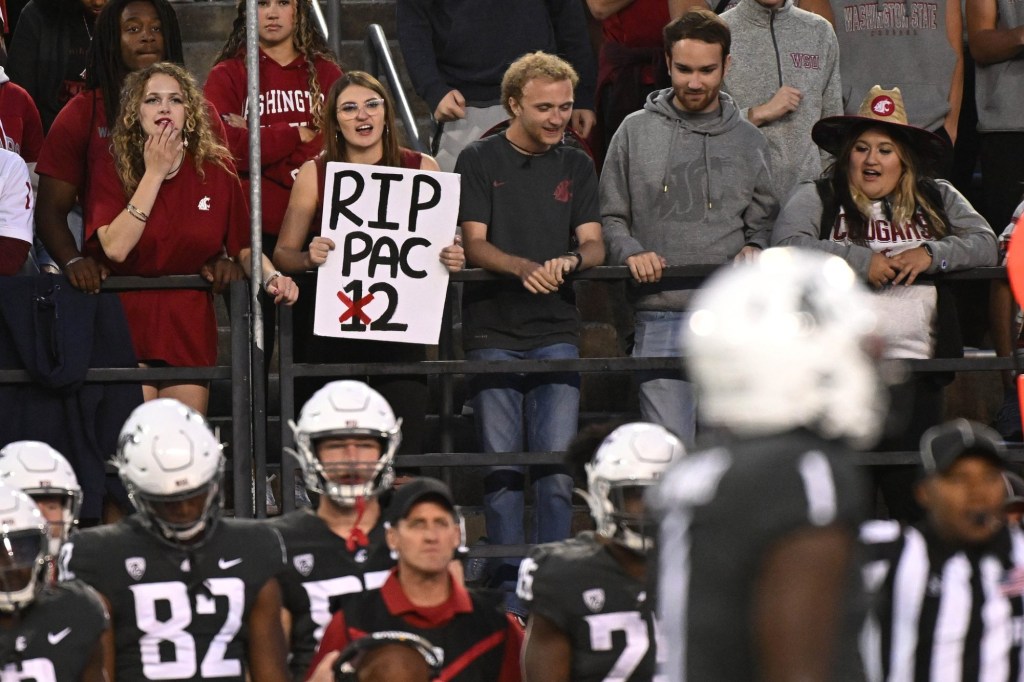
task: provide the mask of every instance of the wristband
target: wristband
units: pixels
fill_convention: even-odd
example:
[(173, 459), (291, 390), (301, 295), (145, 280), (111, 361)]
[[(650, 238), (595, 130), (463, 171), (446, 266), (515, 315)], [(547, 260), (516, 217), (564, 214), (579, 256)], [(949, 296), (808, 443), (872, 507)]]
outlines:
[(84, 256), (80, 255), (68, 260), (61, 269), (65, 269), (71, 265), (75, 263), (84, 259)]
[(930, 245), (926, 242), (921, 244), (922, 247), (930, 257), (933, 261), (934, 259), (934, 253)]
[(568, 251), (565, 255), (569, 257), (575, 257), (576, 263), (572, 271), (574, 273), (580, 270), (583, 262), (582, 257), (579, 251)]
[(265, 290), (267, 289), (272, 282), (284, 274), (280, 271), (274, 271), (267, 277), (263, 284)]

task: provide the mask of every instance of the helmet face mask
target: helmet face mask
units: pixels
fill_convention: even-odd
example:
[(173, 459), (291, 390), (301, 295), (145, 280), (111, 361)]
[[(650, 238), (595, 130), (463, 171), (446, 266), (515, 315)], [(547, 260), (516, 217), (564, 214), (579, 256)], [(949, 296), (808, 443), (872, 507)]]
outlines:
[(165, 538), (174, 542), (192, 542), (219, 518), (221, 509), (219, 475), (217, 480), (211, 481), (200, 489), (169, 496), (154, 496), (137, 491), (132, 496), (132, 501), (148, 518), (150, 522)]
[[(50, 526), (49, 554), (56, 557), (62, 543), (66, 541), (72, 529), (77, 526), (83, 495), (73, 468), (63, 456), (49, 445), (36, 441), (17, 441), (9, 444), (0, 450), (0, 481), (7, 485), (20, 489), (38, 503)], [(54, 501), (60, 504), (59, 520), (51, 518), (45, 510)]]
[(0, 485), (0, 613), (13, 613), (29, 605), (35, 598), (42, 584), (42, 573), (46, 564), (48, 548), (47, 526), (34, 501), (16, 488)]
[[(371, 498), (390, 488), (394, 480), (393, 459), (401, 441), (400, 420), (396, 420), (388, 402), (377, 392), (365, 384), (355, 381), (336, 381), (328, 384), (315, 393), (303, 407), (298, 422), (291, 423), (298, 451), (291, 451), (301, 462), (306, 489), (324, 496), (340, 507), (353, 507), (358, 501)], [(375, 459), (360, 457), (324, 462), (320, 454), (337, 441), (355, 442), (356, 448), (368, 438), (379, 443), (379, 456)]]
[(638, 553), (645, 553), (653, 548), (656, 531), (646, 512), (643, 498), (647, 489), (657, 484), (669, 468), (685, 456), (685, 448), (679, 439), (661, 426), (645, 423), (632, 423), (619, 427), (608, 436), (597, 450), (592, 461), (586, 467), (589, 488), (583, 496), (587, 501), (596, 525), (596, 533)]
[(157, 537), (174, 545), (187, 544), (194, 546), (211, 532), (221, 514), (221, 483), (224, 465), (221, 445), (202, 415), (173, 399), (159, 399), (144, 403), (133, 411), (121, 431), (116, 462), (120, 476), (133, 503), (140, 512), (139, 518)]

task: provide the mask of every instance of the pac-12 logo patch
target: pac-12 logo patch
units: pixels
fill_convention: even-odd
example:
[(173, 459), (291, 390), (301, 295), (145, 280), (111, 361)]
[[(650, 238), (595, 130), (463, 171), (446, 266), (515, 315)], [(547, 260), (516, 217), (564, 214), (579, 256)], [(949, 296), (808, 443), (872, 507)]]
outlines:
[(312, 571), (314, 566), (314, 556), (310, 553), (304, 553), (293, 557), (293, 565), (298, 572), (304, 577), (308, 577)]
[(142, 557), (131, 557), (125, 560), (125, 567), (130, 577), (137, 581), (142, 578), (146, 570), (146, 560)]
[(588, 609), (592, 612), (597, 612), (601, 610), (605, 603), (605, 591), (601, 588), (593, 588), (583, 592), (583, 600)]

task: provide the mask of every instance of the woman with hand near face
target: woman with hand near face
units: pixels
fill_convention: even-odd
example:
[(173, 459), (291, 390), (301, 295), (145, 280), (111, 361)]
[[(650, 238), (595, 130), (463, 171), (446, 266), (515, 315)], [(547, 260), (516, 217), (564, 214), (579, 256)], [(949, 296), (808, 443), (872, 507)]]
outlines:
[[(94, 186), (86, 206), (86, 251), (119, 275), (156, 276), (199, 273), (209, 260), (226, 256), (236, 259), (249, 274), (248, 209), (227, 149), (215, 138), (202, 94), (187, 71), (170, 63), (159, 63), (128, 76), (123, 90), (119, 113), (111, 138), (116, 169), (105, 167), (91, 180)], [(195, 290), (153, 290), (121, 293), (137, 357), (144, 366), (208, 366), (216, 364), (217, 333), (211, 292)], [(208, 385), (160, 380), (143, 385), (145, 399), (173, 397), (201, 412), (206, 412)], [(265, 292), (277, 302), (294, 303), (299, 291), (290, 278), (276, 272), (264, 257)]]
[[(947, 318), (937, 287), (929, 282), (912, 286), (920, 275), (949, 272), (997, 264), (996, 237), (987, 222), (951, 184), (930, 175), (940, 164), (949, 144), (928, 131), (908, 125), (900, 89), (884, 90), (876, 85), (868, 94), (857, 116), (839, 116), (822, 119), (812, 129), (813, 140), (836, 159), (821, 181), (800, 184), (784, 204), (773, 231), (771, 245), (787, 245), (821, 249), (840, 256), (877, 292), (874, 300), (878, 321), (878, 334), (887, 340), (887, 358), (925, 359), (933, 357), (937, 348), (956, 354), (963, 346), (950, 350), (949, 337), (960, 338), (955, 319)], [(921, 433), (942, 418), (942, 391), (932, 375), (919, 374), (912, 378), (912, 399), (895, 399), (893, 408), (909, 412), (909, 423), (897, 440), (881, 444), (881, 450), (915, 450)], [(917, 515), (910, 491), (915, 472), (906, 470), (892, 492), (882, 485), (892, 516), (906, 519)]]
[(114, 163), (109, 152), (112, 123), (118, 118), (121, 87), (127, 74), (160, 61), (183, 63), (181, 37), (175, 12), (167, 0), (109, 0), (96, 20), (94, 36), (89, 55), (85, 90), (72, 98), (56, 117), (44, 142), (36, 168), (40, 178), (35, 218), (37, 232), (50, 255), (76, 288), (96, 293), (108, 273), (104, 266), (81, 252), (68, 225), (69, 215), (76, 203), (86, 206), (93, 187), (91, 179), (100, 167)]
[[(324, 151), (317, 158), (304, 164), (296, 179), (273, 258), (275, 265), (285, 272), (299, 273), (320, 267), (336, 244), (331, 238), (319, 236), (324, 197), (323, 192), (327, 163), (336, 161), (431, 171), (440, 170), (432, 157), (400, 146), (396, 131), (394, 108), (389, 94), (373, 76), (361, 71), (350, 71), (333, 84), (327, 96), (324, 120)], [(414, 344), (334, 339), (312, 335), (314, 294), (309, 294), (295, 311), (294, 328), (296, 332), (295, 357), (297, 362), (411, 362), (426, 360), (426, 347)], [(424, 419), (429, 395), (425, 378), (411, 376), (379, 376), (367, 381), (386, 398), (403, 422), (403, 454), (422, 453)], [(465, 254), (457, 236), (455, 242), (439, 251), (439, 261), (452, 273), (465, 266)], [(301, 404), (319, 387), (302, 381), (297, 387), (295, 404)]]

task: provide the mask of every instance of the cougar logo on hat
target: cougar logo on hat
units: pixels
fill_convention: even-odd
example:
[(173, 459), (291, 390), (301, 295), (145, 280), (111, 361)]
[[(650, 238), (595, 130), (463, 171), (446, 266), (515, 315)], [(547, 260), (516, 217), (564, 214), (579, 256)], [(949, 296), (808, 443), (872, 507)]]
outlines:
[(888, 95), (882, 95), (875, 98), (874, 99), (871, 104), (871, 110), (878, 115), (887, 117), (892, 115), (896, 109), (894, 101)]
[(885, 89), (878, 84), (870, 89), (861, 103), (857, 114), (827, 117), (818, 121), (812, 129), (812, 138), (819, 147), (837, 158), (847, 143), (859, 132), (873, 125), (897, 132), (906, 138), (923, 163), (935, 167), (939, 166), (949, 151), (948, 142), (929, 131), (909, 124), (903, 97), (899, 88)]

